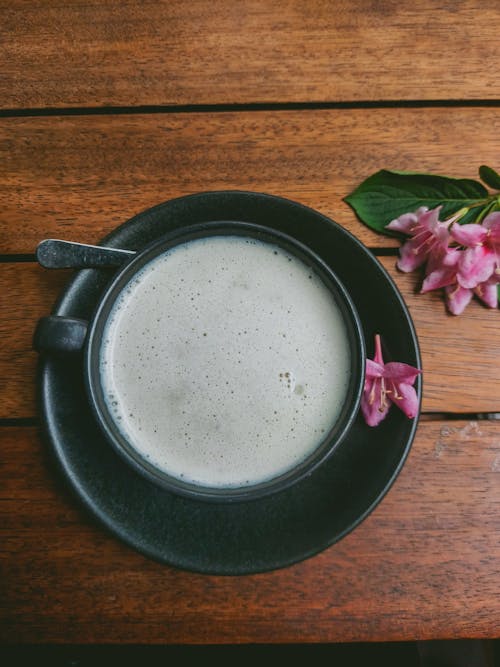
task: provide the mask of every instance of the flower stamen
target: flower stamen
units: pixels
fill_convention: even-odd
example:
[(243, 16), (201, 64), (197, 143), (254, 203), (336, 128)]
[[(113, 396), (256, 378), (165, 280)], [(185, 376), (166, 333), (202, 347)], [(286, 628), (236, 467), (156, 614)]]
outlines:
[(386, 395), (387, 393), (384, 378), (381, 378), (381, 390), (379, 411), (384, 412), (388, 406), (387, 398)]
[(374, 381), (368, 399), (369, 404), (372, 405), (375, 401), (376, 385), (376, 381)]
[[(395, 384), (393, 384), (394, 389), (393, 394), (393, 398), (396, 400), (403, 400), (403, 396), (399, 394), (397, 388)], [(387, 393), (392, 393), (388, 391)]]
[(424, 247), (425, 249), (425, 246), (429, 246), (429, 251), (430, 251), (435, 247), (437, 243), (436, 239), (431, 236), (430, 236), (418, 246), (412, 250), (414, 254), (419, 254)]

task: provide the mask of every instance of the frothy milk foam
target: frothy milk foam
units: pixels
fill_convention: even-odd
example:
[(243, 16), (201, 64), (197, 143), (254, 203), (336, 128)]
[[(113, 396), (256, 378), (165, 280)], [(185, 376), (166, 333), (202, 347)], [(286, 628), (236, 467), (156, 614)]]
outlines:
[(101, 379), (108, 408), (124, 436), (136, 450), (159, 468), (180, 479), (213, 487), (236, 487), (257, 483), (278, 476), (308, 456), (319, 444), (338, 418), (346, 395), (350, 374), (350, 349), (343, 317), (328, 288), (302, 261), (273, 244), (235, 235), (212, 237), (186, 242), (160, 255), (145, 266), (123, 290), (113, 308), (105, 328), (100, 359)]

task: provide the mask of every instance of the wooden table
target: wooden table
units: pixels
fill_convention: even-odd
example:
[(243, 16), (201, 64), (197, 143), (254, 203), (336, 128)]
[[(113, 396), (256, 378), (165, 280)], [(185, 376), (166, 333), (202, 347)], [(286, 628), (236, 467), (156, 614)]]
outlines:
[[(144, 644), (303, 643), (497, 637), (500, 627), (500, 382), (499, 313), (473, 302), (459, 318), (447, 314), (440, 294), (418, 295), (419, 275), (399, 273), (395, 267), (398, 241), (370, 232), (342, 199), (367, 177), (382, 167), (475, 178), (480, 163), (500, 168), (499, 61), (500, 10), (494, 0), (311, 2), (226, 1), (150, 2), (108, 0), (55, 3), (31, 0), (11, 0), (0, 8), (0, 131), (1, 319), (0, 384), (1, 490), (1, 639), (4, 644)], [(412, 450), (398, 479), (374, 512), (344, 539), (311, 559), (276, 571), (239, 577), (198, 575), (154, 562), (114, 538), (79, 505), (51, 464), (40, 435), (35, 398), (36, 356), (31, 347), (35, 322), (49, 311), (70, 274), (43, 270), (34, 262), (34, 250), (41, 238), (56, 237), (94, 243), (137, 212), (179, 195), (218, 189), (242, 189), (280, 195), (311, 206), (345, 226), (373, 251), (398, 285), (414, 320), (422, 351), (424, 375), (423, 410)]]

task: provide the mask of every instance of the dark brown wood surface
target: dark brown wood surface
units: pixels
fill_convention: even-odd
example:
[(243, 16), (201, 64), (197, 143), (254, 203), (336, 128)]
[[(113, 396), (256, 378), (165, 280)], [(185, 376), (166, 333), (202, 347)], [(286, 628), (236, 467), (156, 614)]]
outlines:
[[(395, 267), (398, 241), (371, 232), (342, 199), (375, 170), (389, 168), (474, 178), (481, 163), (500, 169), (499, 31), (500, 13), (496, 0), (341, 2), (138, 2), (66, 2), (14, 0), (0, 7), (0, 288), (0, 407), (0, 644), (146, 644), (299, 643), (498, 637), (500, 620), (500, 380), (499, 313), (473, 302), (460, 318), (448, 315), (441, 294), (418, 295), (419, 274), (401, 274)], [(31, 345), (37, 318), (48, 313), (72, 272), (43, 270), (32, 261), (37, 242), (49, 236), (94, 243), (137, 212), (179, 195), (218, 189), (254, 190), (287, 197), (317, 209), (343, 225), (376, 253), (402, 293), (415, 323), (423, 358), (423, 411), (410, 455), (393, 487), (373, 513), (343, 540), (311, 559), (274, 572), (244, 577), (217, 577), (188, 573), (149, 560), (109, 534), (78, 504), (50, 459), (40, 434), (36, 403), (36, 357)]]
[(0, 236), (3, 253), (33, 253), (41, 238), (55, 237), (94, 243), (119, 224), (141, 211), (173, 197), (205, 190), (244, 189), (280, 195), (309, 205), (339, 222), (370, 247), (397, 246), (392, 238), (375, 234), (357, 220), (343, 199), (365, 178), (381, 168), (425, 171), (475, 179), (480, 162), (498, 166), (500, 151), (500, 117), (497, 108), (356, 109), (158, 114), (12, 118), (0, 119)]
[(438, 99), (493, 99), (497, 98), (500, 17), (496, 0), (362, 0), (343, 2), (288, 0), (282, 2), (217, 0), (127, 2), (125, 8), (120, 0), (56, 3), (38, 0), (13, 0), (3, 6), (0, 27), (2, 50), (2, 74), (0, 80), (0, 104), (3, 108), (218, 104), (249, 103)]
[(396, 483), (377, 509), (352, 534), (316, 557), (275, 572), (239, 577), (219, 577), (186, 573), (150, 561), (110, 536), (80, 509), (52, 469), (34, 428), (2, 428), (2, 562), (3, 570), (1, 639), (8, 642), (113, 643), (152, 643), (317, 642), (471, 637), (495, 637), (500, 623), (500, 602), (495, 592), (500, 574), (499, 545), (498, 479), (500, 474), (500, 446), (497, 423), (485, 421), (422, 422), (409, 458)]

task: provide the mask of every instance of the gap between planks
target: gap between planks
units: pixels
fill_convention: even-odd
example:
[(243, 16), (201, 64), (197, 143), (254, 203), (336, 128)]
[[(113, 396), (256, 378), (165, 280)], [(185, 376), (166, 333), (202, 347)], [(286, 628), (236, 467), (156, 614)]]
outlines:
[(150, 105), (87, 107), (82, 106), (70, 107), (44, 107), (0, 109), (0, 118), (56, 116), (105, 115), (126, 115), (149, 114), (182, 113), (208, 113), (276, 111), (355, 109), (431, 108), (490, 107), (500, 107), (500, 99), (416, 99), (412, 100), (402, 100), (348, 101), (341, 102), (329, 101), (322, 102), (318, 101), (304, 102), (234, 103)]

